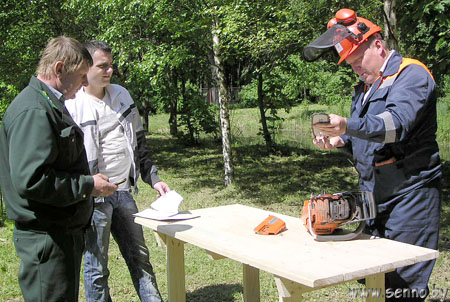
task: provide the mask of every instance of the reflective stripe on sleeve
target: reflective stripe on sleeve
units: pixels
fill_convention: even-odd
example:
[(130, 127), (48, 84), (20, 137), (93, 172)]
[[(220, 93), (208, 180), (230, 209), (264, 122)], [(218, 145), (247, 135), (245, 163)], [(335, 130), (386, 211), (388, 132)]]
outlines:
[(384, 143), (392, 143), (396, 141), (396, 130), (393, 118), (391, 113), (387, 111), (377, 115), (379, 117), (383, 119), (385, 127), (385, 138)]

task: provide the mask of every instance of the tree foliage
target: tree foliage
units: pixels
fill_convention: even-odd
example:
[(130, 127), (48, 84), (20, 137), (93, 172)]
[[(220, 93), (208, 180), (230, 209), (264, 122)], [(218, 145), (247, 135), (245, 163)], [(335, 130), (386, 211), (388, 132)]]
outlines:
[(408, 1), (399, 1), (398, 14), (400, 16), (398, 25), (402, 52), (407, 56), (416, 57), (425, 63), (431, 70), (441, 88), (445, 85), (444, 80), (449, 78), (443, 75), (449, 75), (450, 65), (449, 55), (450, 53), (450, 17), (450, 0), (435, 0), (431, 1), (425, 0), (410, 0)]
[[(342, 7), (352, 8), (360, 15), (382, 26), (384, 22), (383, 1), (377, 0), (312, 0), (263, 0), (259, 1), (239, 0), (175, 0), (106, 0), (102, 1), (84, 0), (3, 0), (0, 15), (0, 85), (1, 93), (0, 116), (15, 94), (27, 84), (37, 65), (40, 53), (50, 38), (64, 34), (75, 38), (82, 42), (92, 39), (101, 39), (112, 45), (115, 62), (115, 74), (113, 80), (129, 89), (143, 116), (159, 111), (170, 112), (171, 134), (190, 133), (189, 125), (191, 117), (198, 121), (197, 125), (211, 121), (210, 111), (195, 110), (195, 119), (191, 108), (200, 106), (201, 88), (213, 87), (211, 28), (213, 15), (220, 19), (221, 56), (226, 85), (240, 87), (242, 100), (253, 106), (260, 106), (262, 132), (270, 141), (271, 128), (266, 121), (277, 121), (277, 110), (288, 110), (293, 105), (303, 101), (327, 103), (347, 102), (356, 79), (349, 66), (334, 64), (338, 60), (332, 52), (315, 63), (306, 63), (301, 56), (302, 48), (325, 31), (327, 22)], [(406, 56), (418, 58), (430, 67), (444, 96), (448, 94), (450, 39), (450, 0), (407, 0), (395, 1), (399, 50)], [(206, 131), (201, 127), (193, 127), (199, 132)]]

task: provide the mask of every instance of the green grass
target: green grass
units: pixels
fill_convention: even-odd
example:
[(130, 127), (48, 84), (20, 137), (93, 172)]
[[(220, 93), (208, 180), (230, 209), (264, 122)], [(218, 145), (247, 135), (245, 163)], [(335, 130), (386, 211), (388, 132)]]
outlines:
[[(224, 188), (221, 142), (208, 137), (203, 137), (199, 146), (189, 147), (170, 137), (168, 123), (168, 115), (161, 114), (150, 118), (149, 147), (160, 171), (161, 178), (184, 197), (181, 210), (210, 207), (238, 203), (294, 216), (300, 216), (302, 203), (312, 193), (320, 193), (323, 189), (331, 193), (357, 189), (357, 173), (345, 156), (335, 152), (322, 152), (312, 148), (308, 117), (312, 111), (342, 112), (343, 107), (330, 109), (315, 105), (295, 107), (288, 115), (283, 113), (284, 121), (274, 140), (282, 146), (277, 154), (268, 156), (261, 137), (257, 135), (259, 115), (255, 109), (234, 109), (231, 115), (233, 146), (233, 161), (235, 165), (234, 185)], [(187, 301), (196, 302), (243, 302), (242, 287), (242, 269), (240, 264), (227, 259), (215, 261), (209, 260), (203, 250), (187, 244), (185, 248)], [(19, 287), (16, 280), (19, 261), (15, 253), (12, 238), (12, 223), (7, 221), (6, 227), (0, 228), (0, 301), (22, 301)], [(450, 288), (450, 201), (449, 194), (450, 157), (444, 157), (444, 181), (442, 219), (442, 230), (440, 240), (440, 255), (429, 283), (439, 288)], [(127, 268), (113, 239), (110, 250), (110, 284), (113, 301), (138, 301)], [(151, 253), (151, 259), (163, 297), (167, 302), (166, 264), (165, 251), (158, 246), (152, 231), (145, 229), (144, 234)], [(349, 301), (348, 290), (359, 286), (355, 281), (305, 294), (304, 301)], [(261, 302), (278, 301), (275, 283), (271, 275), (261, 271)], [(156, 192), (141, 182), (137, 200), (140, 210), (148, 207), (156, 198)], [(81, 284), (79, 300), (84, 301), (84, 289)]]

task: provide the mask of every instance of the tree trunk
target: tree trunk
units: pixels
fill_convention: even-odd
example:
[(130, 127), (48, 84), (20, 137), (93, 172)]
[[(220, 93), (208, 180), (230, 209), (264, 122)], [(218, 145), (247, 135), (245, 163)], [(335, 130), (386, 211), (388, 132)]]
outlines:
[(150, 113), (149, 106), (149, 99), (145, 98), (141, 98), (141, 103), (138, 109), (141, 120), (144, 130), (145, 134), (149, 132), (149, 111)]
[(395, 12), (396, 10), (396, 0), (385, 0), (384, 3), (384, 15), (385, 19), (384, 26), (384, 33), (386, 42), (387, 42), (390, 49), (394, 49), (398, 50), (397, 29), (397, 21)]
[(272, 142), (270, 133), (267, 126), (267, 121), (265, 113), (264, 99), (263, 84), (263, 77), (262, 72), (258, 72), (258, 85), (257, 89), (258, 101), (258, 105), (260, 113), (261, 119), (261, 123), (263, 131), (264, 141), (265, 139), (267, 149), (269, 153), (272, 151)]
[(149, 110), (146, 108), (144, 108), (143, 111), (143, 117), (142, 115), (143, 120), (143, 124), (144, 132), (147, 133), (149, 132)]
[(233, 172), (233, 165), (231, 155), (232, 152), (231, 147), (231, 138), (229, 114), (228, 106), (229, 102), (229, 97), (224, 75), (220, 54), (220, 39), (217, 31), (218, 27), (218, 20), (213, 20), (213, 28), (212, 32), (213, 40), (214, 65), (215, 73), (214, 77), (219, 87), (219, 97), (220, 119), (222, 138), (222, 143), (224, 163), (225, 179), (225, 186), (229, 186), (232, 184)]
[[(191, 116), (189, 108), (188, 110), (181, 113), (184, 114), (186, 121), (189, 133), (189, 142), (192, 144), (197, 143), (195, 136), (195, 134), (191, 120)], [(186, 95), (186, 83), (185, 79), (181, 79), (181, 93), (183, 101), (183, 105), (187, 107), (188, 101)]]
[[(178, 131), (177, 124), (177, 120), (178, 94), (174, 92), (171, 96), (170, 109), (169, 124), (170, 130), (170, 134), (173, 136), (177, 135)], [(178, 84), (178, 80), (176, 74), (174, 74), (172, 78), (173, 78), (173, 84), (176, 91)]]

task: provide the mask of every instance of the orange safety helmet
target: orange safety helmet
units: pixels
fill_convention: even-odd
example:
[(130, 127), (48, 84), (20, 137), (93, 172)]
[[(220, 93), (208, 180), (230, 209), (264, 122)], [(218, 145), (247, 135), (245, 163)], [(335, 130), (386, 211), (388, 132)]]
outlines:
[(335, 17), (329, 21), (327, 26), (328, 30), (306, 47), (303, 52), (304, 58), (308, 61), (314, 61), (331, 48), (334, 46), (340, 57), (339, 64), (351, 54), (372, 35), (382, 31), (380, 27), (365, 18), (357, 17), (355, 11), (348, 9), (341, 9), (336, 13)]

